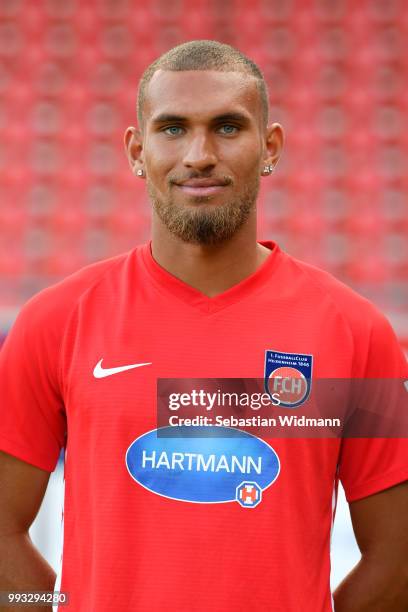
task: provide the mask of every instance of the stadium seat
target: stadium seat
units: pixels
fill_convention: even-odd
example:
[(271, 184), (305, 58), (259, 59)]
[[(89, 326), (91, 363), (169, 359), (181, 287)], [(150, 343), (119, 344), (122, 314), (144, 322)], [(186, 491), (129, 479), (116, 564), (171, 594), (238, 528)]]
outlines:
[(150, 208), (143, 181), (137, 181), (127, 168), (122, 141), (125, 127), (136, 122), (135, 97), (138, 79), (148, 64), (175, 43), (196, 38), (218, 38), (236, 45), (261, 65), (269, 85), (271, 121), (280, 121), (286, 131), (286, 150), (271, 180), (262, 180), (261, 236), (281, 239), (283, 247), (330, 270), (380, 301), (391, 299), (408, 312), (408, 297), (402, 296), (408, 278), (406, 244), (408, 228), (407, 125), (408, 90), (405, 86), (408, 63), (405, 47), (408, 31), (408, 13), (403, 2), (375, 0), (365, 3), (317, 0), (313, 4), (291, 0), (261, 0), (206, 4), (200, 0), (136, 4), (130, 0), (95, 0), (91, 3), (69, 0), (22, 1), (8, 0), (0, 3), (0, 229), (6, 237), (0, 267), (7, 279), (5, 293), (20, 302), (29, 292), (61, 277), (93, 259), (120, 252), (148, 238)]

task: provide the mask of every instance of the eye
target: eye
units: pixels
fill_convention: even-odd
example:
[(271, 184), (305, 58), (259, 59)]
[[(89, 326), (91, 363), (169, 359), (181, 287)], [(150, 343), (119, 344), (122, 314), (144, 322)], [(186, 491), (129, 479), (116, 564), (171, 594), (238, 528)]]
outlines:
[(230, 124), (225, 124), (221, 126), (220, 131), (222, 131), (223, 134), (228, 135), (236, 133), (238, 130), (239, 129), (235, 126)]
[(174, 125), (175, 126), (170, 126), (168, 127), (163, 129), (163, 132), (171, 136), (177, 136), (181, 134), (182, 132), (182, 128)]

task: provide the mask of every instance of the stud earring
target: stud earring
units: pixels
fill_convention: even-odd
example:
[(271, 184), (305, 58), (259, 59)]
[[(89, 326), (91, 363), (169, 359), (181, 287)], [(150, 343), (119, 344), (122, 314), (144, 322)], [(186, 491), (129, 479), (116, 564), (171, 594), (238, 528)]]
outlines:
[(136, 175), (140, 177), (144, 176), (144, 171), (142, 169), (138, 169), (136, 174), (138, 174)]
[(265, 165), (263, 170), (264, 174), (269, 174), (274, 172), (274, 166), (272, 165)]

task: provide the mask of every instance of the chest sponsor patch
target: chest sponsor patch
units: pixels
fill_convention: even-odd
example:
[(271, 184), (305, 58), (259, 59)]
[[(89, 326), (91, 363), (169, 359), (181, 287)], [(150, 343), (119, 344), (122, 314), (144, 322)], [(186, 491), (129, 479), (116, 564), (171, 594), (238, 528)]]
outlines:
[(312, 377), (313, 356), (308, 354), (287, 353), (271, 350), (265, 350), (265, 370), (264, 375), (266, 392), (272, 397), (273, 394), (277, 394), (279, 398), (281, 407), (291, 408), (295, 408), (306, 402), (310, 394)]
[[(129, 446), (126, 455), (126, 465), (130, 475), (138, 484), (155, 494), (175, 500), (193, 503), (217, 503), (236, 502), (243, 507), (254, 508), (261, 502), (263, 492), (275, 481), (279, 474), (280, 466), (278, 455), (270, 445), (256, 436), (240, 430), (215, 426), (211, 427), (195, 428), (194, 438), (186, 430), (186, 437), (164, 437), (167, 433), (171, 434), (172, 427), (161, 428), (161, 436), (156, 435), (158, 430), (149, 431), (138, 438)], [(204, 437), (197, 437), (202, 430)]]

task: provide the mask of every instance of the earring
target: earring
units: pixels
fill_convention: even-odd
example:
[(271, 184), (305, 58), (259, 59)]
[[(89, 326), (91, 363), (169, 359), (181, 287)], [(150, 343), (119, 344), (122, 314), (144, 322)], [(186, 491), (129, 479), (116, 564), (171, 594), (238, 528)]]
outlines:
[(138, 169), (136, 174), (138, 174), (136, 175), (140, 177), (144, 176), (144, 172), (143, 169)]
[(264, 174), (269, 174), (274, 172), (274, 166), (272, 165), (265, 165), (263, 170)]

